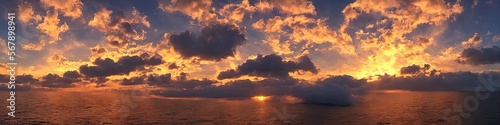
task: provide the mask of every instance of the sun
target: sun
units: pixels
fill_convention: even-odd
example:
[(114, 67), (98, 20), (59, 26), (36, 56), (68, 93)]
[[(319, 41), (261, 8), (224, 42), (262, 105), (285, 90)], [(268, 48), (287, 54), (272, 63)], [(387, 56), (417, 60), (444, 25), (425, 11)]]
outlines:
[(269, 97), (265, 96), (254, 96), (253, 99), (260, 101), (264, 101)]

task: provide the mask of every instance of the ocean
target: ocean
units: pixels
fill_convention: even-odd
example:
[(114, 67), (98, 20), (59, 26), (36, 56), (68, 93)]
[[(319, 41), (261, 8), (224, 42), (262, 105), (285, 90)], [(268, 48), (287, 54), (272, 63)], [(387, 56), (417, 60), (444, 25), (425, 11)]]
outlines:
[[(383, 125), (387, 124), (396, 125), (428, 125), (455, 124), (459, 123), (464, 124), (500, 124), (500, 93), (494, 93), (486, 99), (475, 102), (471, 101), (464, 103), (467, 97), (475, 96), (473, 92), (443, 92), (377, 91), (370, 92), (359, 96), (362, 100), (350, 106), (338, 106), (268, 101), (259, 101), (254, 99), (238, 100), (188, 98), (190, 99), (168, 98), (153, 96), (143, 96), (139, 94), (131, 94), (127, 91), (111, 91), (77, 92), (53, 90), (31, 90), (27, 91), (17, 91), (16, 96), (16, 117), (12, 118), (7, 115), (8, 108), (1, 108), (0, 124), (53, 124), (57, 125), (70, 124), (118, 124), (206, 124), (229, 125), (274, 124), (347, 125)], [(453, 106), (468, 104), (477, 104), (477, 108), (472, 111), (465, 109), (461, 112), (456, 112)], [(0, 98), (8, 99), (8, 92), (3, 91)], [(7, 106), (9, 102), (5, 101), (3, 105)]]

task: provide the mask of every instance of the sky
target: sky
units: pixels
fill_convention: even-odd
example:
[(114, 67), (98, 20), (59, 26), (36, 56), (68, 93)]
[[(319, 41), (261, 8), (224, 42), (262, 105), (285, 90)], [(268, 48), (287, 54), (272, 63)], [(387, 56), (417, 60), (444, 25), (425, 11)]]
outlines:
[[(155, 92), (161, 95), (189, 97), (251, 97), (257, 95), (287, 95), (297, 97), (306, 97), (309, 91), (321, 91), (330, 92), (332, 85), (353, 88), (363, 87), (381, 89), (438, 90), (462, 90), (479, 83), (476, 75), (484, 75), (488, 73), (499, 76), (500, 64), (500, 3), (492, 0), (383, 0), (379, 1), (365, 0), (334, 1), (328, 0), (164, 0), (138, 1), (126, 0), (90, 1), (71, 0), (63, 1), (36, 0), (32, 1), (13, 0), (0, 4), (0, 25), (0, 41), (2, 45), (0, 51), (6, 52), (7, 12), (16, 12), (17, 61), (18, 83), (29, 89), (121, 87), (125, 86), (144, 85), (156, 86)], [(2, 78), (7, 79), (7, 66), (3, 65)], [(7, 63), (7, 56), (1, 56), (0, 59)]]

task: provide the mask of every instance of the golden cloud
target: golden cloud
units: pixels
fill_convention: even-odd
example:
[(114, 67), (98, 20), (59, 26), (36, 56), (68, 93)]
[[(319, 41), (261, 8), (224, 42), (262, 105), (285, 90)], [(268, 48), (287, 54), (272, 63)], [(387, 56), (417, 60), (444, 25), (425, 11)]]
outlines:
[(39, 51), (42, 50), (45, 45), (45, 44), (46, 43), (42, 42), (37, 44), (33, 43), (22, 44), (22, 48), (25, 50)]
[(243, 17), (244, 19), (246, 13), (250, 13), (250, 17), (253, 12), (255, 12), (256, 8), (253, 6), (251, 6), (248, 0), (244, 0), (239, 4), (225, 4), (223, 8), (219, 10), (219, 14), (225, 17), (230, 21), (237, 23), (241, 23), (243, 21)]
[[(315, 19), (302, 15), (297, 16), (292, 16), (286, 17), (276, 16), (265, 21), (261, 19), (253, 24), (252, 23), (252, 27), (267, 33), (270, 35), (281, 35), (288, 36), (288, 38), (292, 43), (297, 44), (303, 41), (307, 42), (303, 48), (307, 48), (313, 44), (329, 43), (336, 46), (332, 46), (327, 50), (337, 50), (339, 53), (352, 55), (355, 54), (355, 50), (352, 44), (352, 40), (348, 34), (336, 32), (337, 31), (333, 30), (325, 23), (326, 19)], [(292, 29), (290, 31), (285, 29)]]
[(39, 26), (35, 27), (42, 32), (53, 38), (53, 40), (48, 42), (50, 43), (49, 44), (53, 43), (60, 40), (62, 39), (59, 36), (60, 34), (66, 32), (68, 29), (69, 31), (69, 26), (65, 23), (59, 26), (60, 19), (58, 17), (58, 12), (56, 11), (52, 11), (48, 10), (45, 17), (43, 17), (43, 22), (37, 25)]
[(22, 23), (26, 23), (32, 20), (36, 22), (38, 22), (42, 20), (42, 17), (39, 15), (35, 15), (32, 5), (25, 1), (25, 2), (18, 6), (18, 14), (19, 12), (18, 20)]
[(147, 19), (147, 16), (141, 14), (137, 9), (133, 8), (130, 13), (122, 17), (118, 17), (112, 18), (111, 15), (114, 12), (105, 8), (100, 11), (94, 14), (93, 19), (88, 22), (88, 26), (95, 28), (104, 33), (105, 33), (105, 40), (111, 45), (115, 47), (124, 47), (135, 44), (135, 41), (144, 40), (147, 32), (144, 30), (137, 30), (132, 27), (135, 26), (142, 25), (148, 28), (150, 27), (150, 23)]
[(474, 36), (465, 41), (464, 41), (461, 43), (464, 48), (469, 48), (478, 47), (479, 45), (480, 44), (481, 44), (483, 40), (478, 34), (479, 33), (475, 33)]
[(83, 4), (80, 0), (41, 0), (40, 2), (46, 7), (52, 7), (56, 10), (60, 12), (65, 16), (68, 17), (72, 17), (70, 18), (75, 19), (81, 17)]
[(219, 20), (216, 13), (214, 13), (214, 9), (215, 8), (211, 7), (212, 1), (210, 0), (171, 0), (169, 4), (165, 5), (164, 3), (159, 3), (159, 7), (158, 8), (166, 12), (172, 13), (178, 11), (187, 15), (193, 19), (203, 23), (206, 23), (219, 22)]
[[(444, 63), (435, 61), (431, 55), (424, 51), (435, 43), (433, 38), (422, 37), (408, 38), (405, 35), (412, 32), (418, 27), (423, 24), (438, 26), (444, 25), (447, 20), (453, 19), (455, 15), (460, 14), (463, 10), (459, 2), (454, 3), (448, 3), (443, 0), (429, 1), (424, 0), (402, 1), (393, 0), (383, 1), (357, 0), (344, 8), (342, 12), (345, 18), (344, 22), (340, 27), (338, 32), (343, 33), (351, 25), (359, 25), (351, 23), (361, 15), (366, 14), (378, 14), (383, 17), (374, 21), (377, 23), (371, 23), (365, 24), (366, 29), (357, 29), (355, 39), (361, 43), (357, 45), (362, 50), (358, 50), (359, 58), (363, 64), (354, 68), (361, 70), (358, 76), (372, 76), (378, 74), (395, 74), (399, 72), (399, 67), (413, 64), (436, 63)], [(373, 30), (365, 30), (380, 27), (373, 32)]]
[(255, 4), (256, 9), (264, 12), (268, 11), (272, 11), (276, 7), (279, 11), (281, 13), (293, 15), (297, 15), (306, 14), (316, 15), (315, 7), (314, 6), (311, 1), (307, 0), (261, 0)]

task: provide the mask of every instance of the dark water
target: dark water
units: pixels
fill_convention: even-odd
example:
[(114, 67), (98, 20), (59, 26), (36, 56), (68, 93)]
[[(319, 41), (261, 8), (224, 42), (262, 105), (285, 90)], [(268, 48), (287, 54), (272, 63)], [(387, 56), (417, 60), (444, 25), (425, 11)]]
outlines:
[[(429, 125), (436, 124), (456, 124), (456, 120), (445, 118), (447, 110), (453, 107), (453, 103), (462, 104), (466, 96), (474, 95), (466, 92), (372, 92), (362, 96), (365, 100), (360, 103), (350, 106), (333, 106), (295, 103), (263, 102), (252, 100), (232, 100), (200, 99), (172, 99), (131, 96), (130, 92), (72, 92), (50, 91), (32, 91), (17, 91), (16, 118), (7, 117), (7, 108), (1, 108), (0, 124), (221, 124), (234, 125), (257, 124), (337, 124), (369, 124), (373, 125), (384, 124), (398, 125), (421, 124)], [(464, 111), (470, 115), (460, 120), (464, 124), (500, 124), (500, 93), (496, 93), (485, 100), (480, 100), (478, 109), (472, 112)], [(7, 99), (7, 92), (1, 92), (0, 98)], [(5, 101), (3, 105), (7, 106), (9, 102)], [(459, 113), (452, 116), (460, 116)]]

